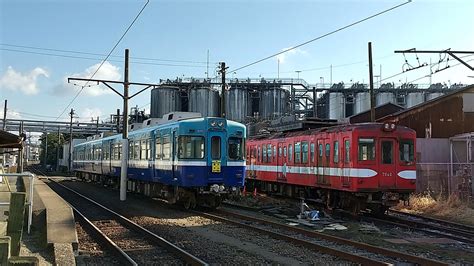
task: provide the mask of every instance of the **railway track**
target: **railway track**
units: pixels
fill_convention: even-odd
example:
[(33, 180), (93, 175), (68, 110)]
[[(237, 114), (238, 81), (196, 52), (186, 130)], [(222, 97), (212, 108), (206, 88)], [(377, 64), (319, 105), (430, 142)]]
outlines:
[(73, 208), (77, 218), (81, 220), (81, 224), (86, 227), (106, 245), (111, 250), (119, 257), (116, 258), (126, 265), (143, 265), (152, 263), (156, 263), (170, 265), (207, 265), (207, 263), (178, 247), (165, 239), (142, 227), (134, 222), (70, 188), (56, 182), (52, 181), (52, 188), (62, 197), (68, 201)]
[(446, 221), (399, 212), (390, 210), (387, 215), (379, 216), (365, 216), (362, 218), (381, 224), (386, 224), (419, 231), (427, 234), (450, 239), (469, 244), (474, 244), (474, 228), (465, 225), (457, 224)]
[(409, 262), (424, 265), (448, 265), (446, 263), (395, 251), (345, 239), (313, 231), (311, 231), (251, 216), (220, 209), (215, 213), (210, 213), (195, 211), (196, 214), (211, 219), (233, 224), (237, 226), (269, 235), (272, 237), (297, 244), (321, 252), (345, 259), (356, 263), (360, 263), (364, 265), (386, 265)]

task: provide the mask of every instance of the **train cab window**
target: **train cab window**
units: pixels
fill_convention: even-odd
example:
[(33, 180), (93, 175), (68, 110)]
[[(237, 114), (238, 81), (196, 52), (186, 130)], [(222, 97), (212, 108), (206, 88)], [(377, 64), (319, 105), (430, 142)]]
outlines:
[(346, 163), (350, 162), (350, 142), (349, 140), (345, 140), (344, 142), (345, 148), (344, 152), (345, 152), (344, 158)]
[(160, 136), (156, 136), (155, 145), (155, 159), (159, 159), (161, 158), (162, 150), (161, 141)]
[(382, 164), (392, 164), (393, 162), (393, 141), (383, 141), (381, 142), (382, 156)]
[(218, 136), (213, 136), (211, 139), (211, 157), (213, 160), (217, 160), (221, 158), (221, 138)]
[(302, 163), (305, 164), (308, 162), (308, 143), (306, 142), (302, 142)]
[(300, 163), (301, 161), (301, 144), (302, 143), (298, 142), (294, 144), (295, 156), (295, 163)]
[(289, 162), (293, 162), (293, 148), (291, 144), (290, 143), (288, 150), (288, 155), (289, 159), (288, 160)]
[(238, 137), (230, 137), (228, 140), (228, 160), (243, 160), (243, 156), (244, 144), (243, 139)]
[(410, 164), (414, 162), (414, 144), (413, 140), (412, 140), (404, 139), (406, 140), (401, 140), (399, 146), (400, 162), (406, 164)]
[(375, 160), (375, 140), (372, 138), (359, 138), (358, 143), (358, 160), (361, 161)]
[(338, 141), (335, 141), (334, 143), (333, 150), (334, 148), (333, 153), (333, 161), (334, 163), (338, 163), (339, 161), (339, 148)]
[(181, 159), (203, 159), (204, 157), (204, 137), (198, 136), (179, 136), (178, 141), (178, 158)]
[(162, 149), (162, 153), (161, 158), (164, 160), (169, 160), (171, 157), (171, 138), (169, 135), (165, 135), (164, 137), (163, 135)]
[(315, 145), (316, 144), (312, 143), (310, 145), (310, 157), (311, 163), (314, 163), (315, 161)]

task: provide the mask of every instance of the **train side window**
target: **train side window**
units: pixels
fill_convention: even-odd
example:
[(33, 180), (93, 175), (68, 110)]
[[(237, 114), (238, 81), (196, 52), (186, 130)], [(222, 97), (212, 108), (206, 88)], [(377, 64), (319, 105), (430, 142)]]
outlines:
[(334, 144), (333, 149), (334, 149), (333, 154), (334, 158), (333, 156), (333, 161), (334, 163), (338, 163), (339, 161), (339, 148), (338, 141), (335, 141)]
[(272, 146), (271, 144), (267, 144), (267, 158), (268, 162), (272, 162)]
[(156, 136), (155, 143), (155, 159), (160, 159), (161, 157), (162, 152), (161, 145), (161, 141), (160, 136)]
[(140, 141), (135, 141), (134, 144), (134, 159), (139, 160), (140, 158), (141, 151), (140, 146)]
[(145, 140), (141, 140), (140, 143), (140, 151), (141, 149), (140, 155), (140, 159), (143, 160), (148, 158), (146, 158), (147, 154), (147, 141)]
[(282, 146), (278, 147), (278, 155), (281, 159), (282, 155), (282, 147), (280, 147)]
[(262, 162), (267, 162), (267, 152), (266, 145), (263, 145), (262, 148)]
[(261, 152), (259, 151), (261, 150), (259, 145), (257, 148), (257, 160), (260, 162), (262, 162), (262, 159), (260, 155)]
[(328, 142), (325, 147), (325, 156), (328, 161), (330, 157), (330, 145)]
[[(204, 157), (204, 137), (198, 136), (179, 136), (178, 141), (178, 158), (183, 159), (203, 159)], [(229, 146), (231, 145), (230, 143)], [(229, 153), (230, 155), (230, 150)]]
[(349, 140), (345, 140), (345, 162), (348, 162), (346, 163), (350, 162), (350, 142)]
[(283, 154), (286, 159), (287, 156), (287, 149), (286, 145), (283, 149)]
[(372, 138), (359, 138), (358, 143), (358, 160), (361, 161), (375, 160), (375, 140)]
[(163, 135), (162, 149), (162, 153), (161, 158), (164, 160), (169, 160), (171, 157), (171, 138), (169, 135), (165, 135), (164, 137)]
[(405, 140), (401, 140), (399, 146), (400, 162), (407, 164), (410, 164), (414, 162), (414, 144), (413, 140), (403, 139)]
[(308, 143), (306, 142), (302, 142), (302, 163), (305, 164), (308, 162)]
[(295, 163), (300, 163), (301, 161), (301, 144), (302, 143), (298, 142), (294, 144), (295, 158)]
[(274, 161), (276, 161), (277, 153), (277, 151), (276, 146), (273, 146), (273, 153)]
[(288, 160), (289, 162), (293, 162), (293, 149), (292, 144), (290, 144), (288, 150), (288, 155), (289, 159)]
[(311, 163), (314, 163), (315, 161), (315, 145), (316, 144), (312, 143), (310, 145), (310, 157)]
[(118, 145), (118, 160), (121, 160), (122, 156), (122, 145), (120, 142)]
[(215, 160), (221, 159), (221, 138), (218, 136), (213, 136), (211, 139), (211, 157), (214, 161)]
[(318, 147), (318, 151), (319, 159), (321, 160), (323, 156), (323, 145), (321, 144), (320, 143)]
[(131, 141), (129, 143), (129, 159), (134, 159), (134, 143), (135, 142)]

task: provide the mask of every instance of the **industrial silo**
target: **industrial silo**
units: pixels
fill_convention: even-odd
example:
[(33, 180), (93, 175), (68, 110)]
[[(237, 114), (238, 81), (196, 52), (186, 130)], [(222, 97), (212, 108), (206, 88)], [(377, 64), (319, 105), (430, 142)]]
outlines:
[(395, 96), (393, 93), (389, 92), (381, 92), (376, 95), (376, 106), (378, 106), (391, 102), (391, 103), (395, 103)]
[(289, 97), (289, 93), (288, 91), (278, 87), (274, 87), (272, 88), (260, 90), (260, 94), (259, 113), (262, 118), (268, 119), (272, 119), (283, 115), (288, 112)]
[(329, 119), (341, 119), (345, 117), (344, 94), (342, 93), (329, 93)]
[(409, 93), (407, 96), (406, 100), (406, 104), (407, 108), (409, 108), (413, 106), (417, 105), (423, 102), (424, 102), (424, 94), (420, 92), (415, 92), (413, 93)]
[(151, 107), (150, 114), (152, 118), (161, 118), (165, 114), (175, 111), (181, 111), (181, 105), (180, 92), (178, 87), (172, 86), (161, 86), (151, 90)]
[(218, 91), (212, 90), (208, 87), (196, 87), (190, 89), (188, 94), (189, 104), (188, 108), (190, 112), (196, 112), (200, 113), (204, 117), (212, 116), (210, 117), (216, 117), (220, 116), (219, 113), (219, 108), (220, 100)]
[(247, 117), (252, 116), (252, 100), (250, 96), (249, 91), (244, 87), (231, 87), (230, 90), (226, 91), (226, 95), (225, 100), (226, 103), (225, 108), (226, 118), (232, 120), (240, 122), (244, 121)]
[(355, 97), (355, 114), (357, 114), (366, 111), (370, 109), (370, 94), (367, 92), (359, 92), (361, 93), (357, 93)]

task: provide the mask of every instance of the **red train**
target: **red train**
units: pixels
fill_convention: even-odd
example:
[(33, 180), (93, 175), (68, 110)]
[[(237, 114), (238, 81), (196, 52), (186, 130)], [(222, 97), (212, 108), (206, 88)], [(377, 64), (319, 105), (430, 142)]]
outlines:
[(315, 129), (296, 132), (280, 133), (248, 139), (246, 156), (247, 164), (247, 189), (255, 187), (262, 191), (270, 193), (277, 193), (292, 197), (296, 196), (319, 200), (325, 203), (328, 207), (348, 209), (356, 212), (367, 208), (377, 212), (383, 212), (388, 208), (396, 204), (401, 200), (408, 200), (409, 193), (415, 191), (416, 174), (415, 155), (416, 132), (409, 128), (389, 123), (367, 123), (363, 124), (342, 125), (321, 129)]

